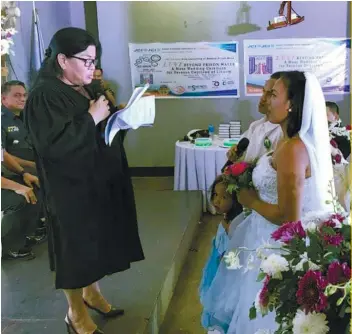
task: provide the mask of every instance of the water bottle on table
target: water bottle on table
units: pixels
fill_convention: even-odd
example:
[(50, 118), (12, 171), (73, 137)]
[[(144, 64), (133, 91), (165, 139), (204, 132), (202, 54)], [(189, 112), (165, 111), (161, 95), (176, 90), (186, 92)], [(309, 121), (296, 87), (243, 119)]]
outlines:
[(208, 127), (209, 135), (209, 136), (211, 140), (214, 140), (214, 134), (215, 130), (213, 125), (211, 124), (210, 123)]

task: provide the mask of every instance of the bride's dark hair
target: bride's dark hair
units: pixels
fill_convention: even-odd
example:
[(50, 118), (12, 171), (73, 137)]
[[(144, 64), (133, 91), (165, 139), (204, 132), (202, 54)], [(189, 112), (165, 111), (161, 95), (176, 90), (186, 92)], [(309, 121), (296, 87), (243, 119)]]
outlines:
[(287, 90), (287, 96), (290, 103), (290, 108), (291, 110), (288, 115), (287, 135), (291, 138), (297, 134), (301, 130), (303, 110), (305, 91), (306, 79), (304, 73), (299, 71), (288, 71), (286, 72), (282, 72), (280, 78), (283, 82)]

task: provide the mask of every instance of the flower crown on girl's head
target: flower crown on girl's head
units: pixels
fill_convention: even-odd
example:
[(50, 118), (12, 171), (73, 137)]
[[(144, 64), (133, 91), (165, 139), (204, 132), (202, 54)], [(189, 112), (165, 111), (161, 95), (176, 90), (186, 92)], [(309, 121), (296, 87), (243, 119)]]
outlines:
[(236, 194), (235, 192), (231, 192), (230, 193), (229, 188), (231, 185), (231, 181), (227, 175), (223, 174), (219, 174), (221, 175), (217, 176), (212, 185), (210, 189), (211, 194), (210, 195), (211, 200), (212, 200), (215, 192), (215, 186), (220, 183), (224, 183), (227, 187), (226, 191), (230, 194), (232, 195), (233, 204), (230, 210), (230, 211), (225, 214), (225, 219), (230, 221), (236, 217), (236, 216), (242, 212), (242, 206), (238, 203)]

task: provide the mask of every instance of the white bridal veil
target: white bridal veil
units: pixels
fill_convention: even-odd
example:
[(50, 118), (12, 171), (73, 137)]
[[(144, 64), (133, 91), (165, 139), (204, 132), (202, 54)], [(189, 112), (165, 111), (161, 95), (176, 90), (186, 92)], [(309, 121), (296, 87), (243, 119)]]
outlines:
[(326, 113), (325, 100), (322, 89), (318, 80), (314, 74), (305, 72), (306, 81), (301, 130), (299, 132), (299, 136), (307, 148), (310, 160), (312, 181), (316, 190), (316, 196), (313, 200), (317, 203), (312, 204), (315, 210), (332, 210), (332, 206), (325, 202), (333, 199), (329, 192), (331, 183), (333, 188), (333, 171), (331, 158), (330, 143), (327, 118)]

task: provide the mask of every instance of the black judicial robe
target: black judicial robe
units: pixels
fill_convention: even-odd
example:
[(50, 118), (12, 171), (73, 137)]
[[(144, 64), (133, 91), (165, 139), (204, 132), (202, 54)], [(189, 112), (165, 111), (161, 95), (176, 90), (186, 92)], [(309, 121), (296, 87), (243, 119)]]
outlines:
[(55, 281), (56, 288), (71, 289), (85, 287), (107, 275), (128, 269), (131, 262), (142, 260), (144, 256), (139, 237), (132, 185), (128, 172), (128, 167), (121, 135), (117, 136), (112, 147), (106, 147), (100, 133), (88, 111), (89, 107), (88, 99), (56, 78), (46, 78), (38, 81), (29, 96), (24, 113), (24, 121), (32, 139), (40, 182), (43, 190), (49, 228), (49, 250), (50, 268), (56, 272)]

